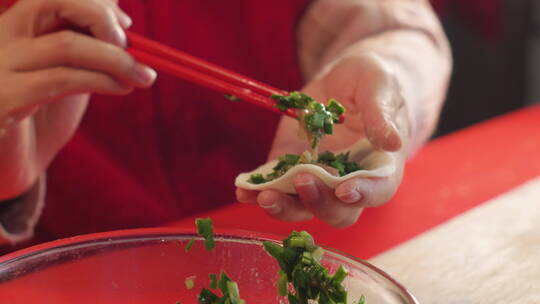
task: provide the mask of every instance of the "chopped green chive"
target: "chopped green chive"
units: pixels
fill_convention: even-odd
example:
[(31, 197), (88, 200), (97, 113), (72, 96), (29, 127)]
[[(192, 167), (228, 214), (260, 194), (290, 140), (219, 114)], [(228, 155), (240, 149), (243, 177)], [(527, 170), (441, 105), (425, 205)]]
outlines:
[(338, 101), (334, 99), (330, 99), (328, 103), (327, 109), (329, 111), (337, 116), (344, 114), (346, 110), (345, 109)]
[(237, 283), (232, 280), (227, 276), (225, 272), (221, 272), (220, 276), (218, 281), (216, 274), (210, 274), (209, 276), (211, 281), (210, 286), (211, 289), (215, 289), (219, 288), (222, 294), (222, 297), (219, 297), (218, 295), (207, 289), (203, 288), (200, 293), (198, 297), (198, 303), (201, 304), (245, 304), (244, 300), (240, 298), (239, 288)]
[(233, 281), (227, 276), (227, 275), (225, 272), (221, 272), (220, 277), (218, 281), (218, 287), (225, 296), (228, 292), (228, 287), (227, 282)]
[[(320, 263), (323, 253), (323, 249), (315, 245), (313, 238), (310, 234), (304, 231), (300, 232), (293, 231), (283, 242), (283, 247), (271, 242), (264, 242), (263, 245), (268, 254), (277, 260), (281, 269), (278, 273), (278, 292), (280, 296), (287, 296), (290, 304), (305, 304), (311, 301), (316, 301), (320, 304), (347, 304), (347, 293), (341, 284), (348, 274), (344, 267), (341, 265), (334, 275), (329, 274), (328, 270)], [(292, 290), (289, 289), (289, 283), (292, 286)]]
[(286, 296), (288, 293), (288, 282), (286, 273), (281, 270), (280, 270), (278, 276), (279, 274), (278, 281), (278, 292), (280, 296)]
[(209, 288), (213, 289), (217, 289), (217, 275), (215, 274), (209, 274), (210, 284), (209, 283)]
[(205, 288), (202, 288), (202, 289), (198, 296), (198, 303), (201, 304), (212, 304), (219, 303), (220, 298), (215, 294), (211, 291)]
[(340, 266), (332, 278), (334, 282), (339, 284), (340, 283), (343, 281), (348, 274), (348, 273), (345, 268), (341, 265)]
[(288, 245), (291, 247), (296, 248), (294, 247), (301, 248), (306, 248), (306, 239), (302, 237), (293, 237), (289, 239)]
[(193, 277), (188, 277), (190, 278), (186, 278), (185, 283), (186, 289), (190, 290), (191, 289), (194, 287), (194, 282)]
[(205, 246), (206, 250), (211, 250), (215, 248), (214, 237), (213, 224), (211, 219), (209, 218), (198, 218), (196, 219), (197, 233), (200, 235), (205, 239)]
[(191, 239), (190, 239), (185, 248), (185, 252), (189, 252), (191, 249), (195, 241), (193, 238)]
[(265, 182), (265, 179), (263, 175), (261, 174), (254, 174), (250, 176), (250, 178), (249, 182), (253, 184), (260, 184)]
[(231, 299), (239, 299), (239, 297), (240, 297), (237, 283), (232, 281), (228, 281), (227, 284), (227, 288), (228, 294)]

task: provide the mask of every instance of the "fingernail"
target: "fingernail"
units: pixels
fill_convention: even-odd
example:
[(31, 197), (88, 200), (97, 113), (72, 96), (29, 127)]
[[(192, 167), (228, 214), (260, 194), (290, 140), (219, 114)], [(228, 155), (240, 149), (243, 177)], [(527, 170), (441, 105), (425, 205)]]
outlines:
[(250, 204), (256, 203), (256, 198), (251, 197), (246, 195), (240, 194), (237, 193), (236, 198), (237, 196), (237, 200), (239, 203)]
[(385, 149), (391, 151), (396, 151), (400, 149), (402, 144), (400, 134), (397, 125), (392, 121), (388, 121), (388, 127), (384, 135), (387, 144), (386, 145)]
[(295, 178), (294, 182), (296, 186), (311, 186), (315, 184), (315, 180), (314, 179), (311, 175), (307, 174), (305, 174), (299, 173)]
[(135, 81), (145, 87), (149, 86), (153, 83), (157, 76), (157, 72), (151, 68), (147, 66), (137, 63), (135, 67)]
[(114, 28), (112, 35), (112, 42), (116, 45), (120, 47), (125, 48), (127, 45), (127, 39), (126, 35), (124, 31), (120, 26), (116, 25)]
[(119, 14), (119, 21), (122, 27), (125, 29), (129, 28), (133, 23), (132, 19), (122, 10), (120, 9), (118, 10)]
[(346, 203), (355, 203), (361, 199), (362, 195), (356, 190), (352, 190), (352, 191), (342, 194), (339, 197), (340, 200)]
[(267, 202), (261, 201), (260, 203), (259, 201), (259, 206), (265, 210), (268, 213), (272, 215), (274, 215), (280, 213), (282, 209), (280, 205), (276, 202)]
[(314, 202), (319, 198), (320, 194), (316, 184), (313, 176), (308, 174), (298, 174), (294, 180), (295, 188), (301, 200), (307, 202)]

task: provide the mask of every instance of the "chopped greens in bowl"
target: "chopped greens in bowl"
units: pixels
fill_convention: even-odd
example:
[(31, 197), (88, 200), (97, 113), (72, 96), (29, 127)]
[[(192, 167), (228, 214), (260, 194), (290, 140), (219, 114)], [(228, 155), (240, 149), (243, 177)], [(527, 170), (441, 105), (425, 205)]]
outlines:
[[(275, 236), (259, 232), (225, 229), (214, 236), (214, 248), (208, 251), (205, 245), (211, 234), (195, 234), (193, 229), (169, 228), (164, 227), (114, 231), (74, 237), (42, 244), (0, 257), (0, 303), (20, 304), (35, 303), (79, 304), (156, 303), (173, 304), (178, 301), (183, 304), (197, 303), (201, 289), (206, 288), (218, 297), (217, 303), (241, 302), (263, 304), (288, 303), (287, 296), (279, 296), (278, 286), (287, 287), (290, 293), (295, 294), (295, 287), (282, 275), (278, 274), (282, 267), (264, 248), (263, 242), (269, 241), (283, 249), (284, 261), (293, 265), (293, 274), (298, 261), (311, 264), (310, 258), (317, 260), (320, 253), (307, 238), (303, 240), (302, 233), (286, 244), (275, 240)], [(361, 260), (330, 248), (324, 248), (324, 254), (320, 262), (328, 271), (328, 275), (336, 281), (341, 280), (338, 270), (341, 264), (349, 273), (341, 283), (347, 292), (349, 304), (361, 303), (363, 294), (366, 303), (407, 304), (418, 303), (406, 289), (381, 270)], [(206, 291), (200, 301), (212, 302), (216, 299)], [(291, 250), (298, 251), (298, 259), (287, 257)], [(186, 253), (185, 246), (192, 242), (190, 251)], [(209, 227), (209, 220), (199, 222)], [(362, 242), (360, 237), (349, 241)], [(221, 277), (223, 271), (229, 279)], [(211, 231), (206, 228), (200, 231)]]
[[(347, 304), (347, 292), (343, 283), (348, 274), (347, 269), (342, 265), (332, 274), (321, 263), (325, 250), (315, 244), (314, 238), (307, 231), (293, 232), (279, 244), (271, 241), (263, 241), (262, 245), (267, 254), (274, 258), (280, 268), (277, 279), (277, 295), (287, 297), (288, 304), (306, 304), (310, 303), (331, 304)], [(198, 295), (197, 300), (199, 304), (246, 304), (245, 300), (241, 299), (238, 283), (229, 277), (225, 272), (221, 271), (219, 277), (213, 273), (209, 274), (210, 281), (209, 288), (203, 287)], [(209, 218), (196, 218), (197, 233), (205, 239), (205, 249), (209, 251), (214, 250), (214, 236), (213, 221)], [(185, 280), (186, 289), (194, 288), (194, 280), (190, 277)], [(362, 295), (356, 304), (364, 304), (366, 298)], [(192, 246), (191, 240), (187, 246)], [(182, 304), (178, 300), (175, 304)], [(210, 240), (211, 246), (208, 246)]]

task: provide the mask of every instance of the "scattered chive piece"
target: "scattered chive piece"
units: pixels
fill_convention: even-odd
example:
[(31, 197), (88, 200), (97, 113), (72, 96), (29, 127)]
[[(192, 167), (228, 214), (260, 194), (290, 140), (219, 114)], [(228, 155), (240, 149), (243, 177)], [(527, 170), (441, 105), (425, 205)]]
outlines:
[(237, 283), (233, 281), (228, 281), (227, 284), (228, 294), (230, 298), (235, 299), (239, 299), (239, 291)]
[(221, 272), (220, 277), (218, 281), (218, 287), (225, 296), (228, 292), (228, 287), (227, 282), (233, 281), (227, 276), (228, 275), (224, 272)]
[(279, 271), (278, 284), (278, 292), (280, 296), (287, 296), (288, 292), (288, 284), (287, 277), (286, 273), (281, 270)]
[(217, 275), (215, 274), (209, 274), (210, 283), (209, 286), (210, 289), (217, 289)]
[(341, 265), (340, 266), (334, 275), (332, 279), (333, 279), (333, 281), (337, 283), (341, 283), (345, 278), (348, 274), (347, 270)]
[(244, 300), (240, 298), (239, 289), (237, 283), (230, 279), (225, 272), (222, 271), (218, 280), (215, 274), (210, 274), (211, 284), (210, 288), (214, 289), (218, 287), (222, 294), (222, 297), (220, 297), (211, 291), (205, 288), (202, 289), (198, 297), (198, 304), (245, 304)]
[(288, 244), (289, 246), (294, 248), (296, 247), (301, 248), (305, 248), (306, 246), (306, 239), (302, 237), (291, 237)]
[(189, 252), (191, 249), (195, 241), (193, 238), (191, 239), (190, 239), (185, 248), (185, 252)]
[(345, 109), (338, 101), (334, 99), (330, 99), (328, 103), (327, 109), (334, 114), (338, 116), (343, 114), (345, 113)]
[(188, 278), (186, 278), (185, 283), (186, 288), (189, 290), (193, 288), (194, 286), (194, 281), (192, 277)]
[(209, 218), (196, 218), (197, 233), (200, 235), (205, 239), (205, 246), (206, 250), (213, 250), (215, 246), (214, 237), (213, 224), (211, 219)]
[(211, 291), (205, 288), (202, 288), (202, 289), (198, 296), (198, 303), (201, 304), (209, 304), (220, 303), (218, 302), (220, 298), (215, 294)]

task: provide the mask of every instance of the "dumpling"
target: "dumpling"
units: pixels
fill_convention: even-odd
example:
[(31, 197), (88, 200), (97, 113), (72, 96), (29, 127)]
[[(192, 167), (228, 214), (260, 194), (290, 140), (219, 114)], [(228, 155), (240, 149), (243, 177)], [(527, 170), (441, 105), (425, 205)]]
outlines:
[(279, 161), (277, 160), (271, 161), (259, 167), (251, 172), (242, 173), (236, 177), (235, 184), (237, 187), (249, 190), (265, 190), (272, 189), (291, 194), (296, 194), (293, 182), (293, 178), (300, 172), (306, 172), (318, 177), (330, 188), (334, 189), (342, 182), (353, 177), (362, 177), (366, 178), (375, 177), (384, 177), (392, 175), (396, 170), (396, 158), (395, 153), (375, 149), (367, 139), (364, 139), (351, 146), (337, 152), (340, 153), (350, 151), (349, 159), (357, 163), (362, 169), (348, 174), (344, 176), (334, 176), (320, 166), (313, 164), (300, 164), (295, 166), (290, 169), (283, 175), (273, 180), (264, 183), (254, 184), (249, 181), (252, 174), (269, 174)]

